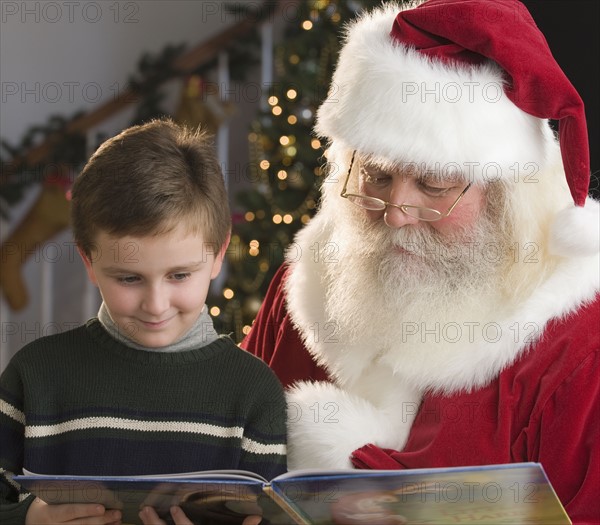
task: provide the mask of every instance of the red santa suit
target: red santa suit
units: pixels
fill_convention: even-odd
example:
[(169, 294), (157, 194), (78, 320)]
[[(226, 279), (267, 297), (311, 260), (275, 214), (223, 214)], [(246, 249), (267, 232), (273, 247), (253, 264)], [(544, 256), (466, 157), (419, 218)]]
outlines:
[[(540, 462), (574, 523), (597, 523), (600, 516), (600, 445), (600, 298), (597, 294), (595, 299), (547, 323), (539, 340), (486, 385), (468, 392), (460, 391), (451, 395), (426, 393), (419, 404), (398, 405), (398, 412), (408, 418), (416, 414), (404, 447), (401, 451), (380, 448), (370, 442), (361, 443), (350, 455), (352, 463), (356, 468), (393, 469), (462, 466), (534, 461)], [(252, 330), (241, 346), (265, 360), (287, 387), (304, 380), (327, 381), (328, 375), (306, 348), (287, 310), (284, 283), (290, 268), (284, 267), (275, 276)], [(335, 422), (341, 408), (325, 405), (332, 402), (326, 395), (323, 404), (307, 411), (314, 418), (320, 408), (320, 417)], [(291, 405), (289, 417), (298, 418), (299, 406)], [(328, 424), (323, 421), (320, 430)]]
[[(323, 185), (323, 200), (316, 216), (298, 233), (286, 264), (276, 276), (250, 334), (241, 345), (267, 362), (289, 388), (288, 459), (290, 467), (422, 468), (540, 461), (574, 523), (600, 523), (600, 368), (600, 206), (588, 198), (589, 160), (583, 103), (552, 57), (544, 38), (518, 0), (433, 0), (403, 11), (393, 4), (363, 16), (348, 29), (328, 98), (319, 109), (316, 131), (330, 143), (327, 158), (332, 173)], [(428, 312), (429, 318), (394, 318), (394, 311), (380, 313), (389, 322), (351, 336), (339, 330), (328, 306), (336, 280), (349, 268), (342, 263), (355, 248), (338, 235), (353, 205), (339, 196), (354, 150), (389, 163), (411, 162), (434, 170), (442, 163), (467, 168), (470, 182), (484, 188), (490, 183), (490, 165), (506, 192), (513, 235), (518, 247), (536, 247), (535, 266), (520, 258), (506, 274), (505, 291), (514, 287), (514, 297), (482, 324), (460, 317), (461, 303), (446, 309), (443, 325), (435, 324), (437, 312)], [(346, 296), (360, 303), (371, 283), (365, 282)], [(546, 118), (560, 120), (560, 145)], [(398, 337), (390, 343), (375, 332), (388, 329)], [(336, 246), (338, 260), (331, 260), (330, 246)], [(536, 168), (535, 185), (531, 183), (531, 165)]]

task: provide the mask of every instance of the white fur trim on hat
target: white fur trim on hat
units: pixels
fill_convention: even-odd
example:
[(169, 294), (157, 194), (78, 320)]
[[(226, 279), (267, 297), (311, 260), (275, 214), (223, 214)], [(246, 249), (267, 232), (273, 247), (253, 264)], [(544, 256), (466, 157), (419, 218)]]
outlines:
[(513, 179), (517, 171), (526, 170), (533, 165), (542, 170), (553, 150), (559, 147), (547, 120), (528, 115), (509, 100), (504, 91), (504, 80), (501, 68), (491, 61), (479, 66), (451, 65), (430, 59), (417, 51), (392, 41), (390, 34), (393, 22), (399, 11), (412, 7), (392, 4), (362, 16), (349, 27), (327, 98), (318, 110), (316, 132), (331, 141), (341, 141), (349, 147), (388, 161), (408, 162), (445, 172), (461, 171), (472, 180), (483, 184), (499, 178)]

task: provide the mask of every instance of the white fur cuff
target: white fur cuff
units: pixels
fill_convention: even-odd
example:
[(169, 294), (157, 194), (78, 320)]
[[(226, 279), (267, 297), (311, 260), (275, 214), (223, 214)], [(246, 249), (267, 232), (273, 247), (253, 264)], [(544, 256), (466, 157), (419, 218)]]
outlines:
[(296, 385), (287, 393), (288, 407), (288, 466), (290, 470), (305, 468), (322, 468), (335, 469), (352, 467), (350, 459), (352, 452), (366, 444), (373, 443), (382, 447), (400, 449), (404, 444), (413, 419), (414, 414), (407, 414), (405, 418), (400, 418), (395, 413), (397, 421), (391, 421), (389, 413), (376, 407), (364, 399), (341, 390), (335, 385), (323, 382), (317, 383), (302, 382)]

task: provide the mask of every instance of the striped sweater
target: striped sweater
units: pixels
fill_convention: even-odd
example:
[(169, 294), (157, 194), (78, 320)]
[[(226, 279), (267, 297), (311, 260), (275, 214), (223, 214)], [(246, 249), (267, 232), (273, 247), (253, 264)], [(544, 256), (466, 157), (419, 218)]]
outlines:
[(281, 384), (262, 361), (238, 348), (230, 339), (223, 337), (202, 348), (174, 353), (147, 352), (126, 346), (109, 335), (96, 318), (85, 325), (67, 332), (42, 338), (26, 346), (13, 358), (0, 378), (0, 523), (23, 523), (31, 498), (21, 493), (11, 477), (25, 469), (38, 473), (84, 475), (141, 475), (219, 469), (240, 469), (254, 471), (269, 479), (285, 471), (285, 400)]

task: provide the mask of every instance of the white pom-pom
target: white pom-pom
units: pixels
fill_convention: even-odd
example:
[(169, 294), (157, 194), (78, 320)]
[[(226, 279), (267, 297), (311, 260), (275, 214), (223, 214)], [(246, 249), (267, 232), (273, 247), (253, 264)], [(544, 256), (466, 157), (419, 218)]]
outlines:
[(573, 206), (560, 211), (556, 216), (550, 232), (550, 253), (566, 257), (583, 257), (595, 255), (600, 251), (600, 202), (588, 198), (584, 207)]

